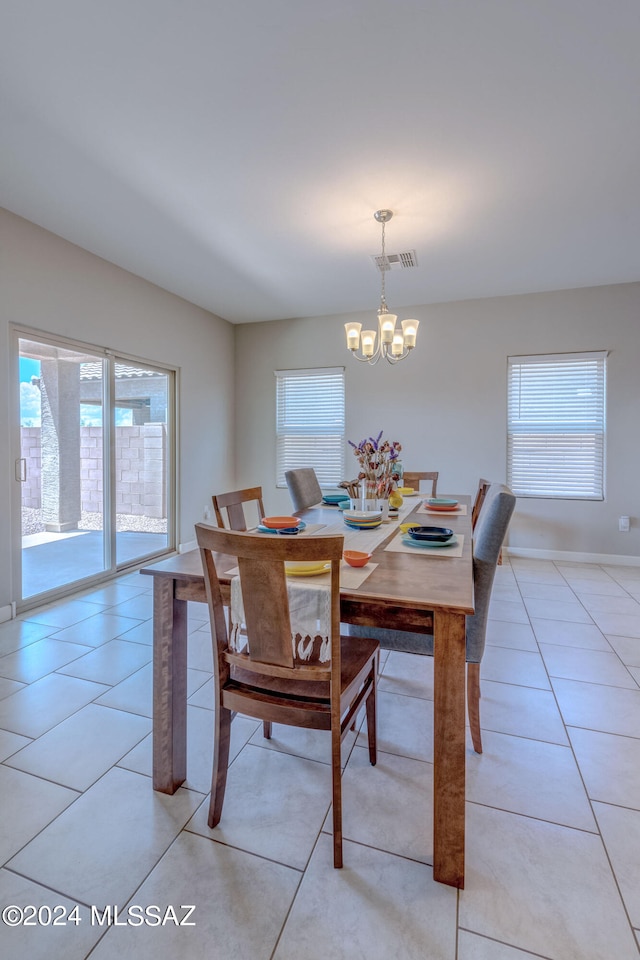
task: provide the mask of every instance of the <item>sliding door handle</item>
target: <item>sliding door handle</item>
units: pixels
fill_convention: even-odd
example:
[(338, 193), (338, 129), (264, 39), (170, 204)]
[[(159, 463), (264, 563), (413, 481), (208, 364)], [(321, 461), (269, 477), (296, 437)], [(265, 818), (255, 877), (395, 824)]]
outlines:
[(27, 478), (27, 465), (26, 458), (20, 458), (15, 460), (15, 477), (16, 481), (22, 482), (26, 482)]

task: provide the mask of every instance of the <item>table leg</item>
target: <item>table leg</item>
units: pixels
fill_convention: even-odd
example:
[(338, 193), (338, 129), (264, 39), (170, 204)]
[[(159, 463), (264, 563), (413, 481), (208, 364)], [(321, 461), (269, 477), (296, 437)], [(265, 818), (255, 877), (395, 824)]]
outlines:
[(187, 602), (174, 598), (175, 585), (172, 579), (154, 577), (153, 645), (153, 788), (164, 793), (173, 794), (186, 777), (187, 625)]
[(465, 647), (465, 615), (436, 610), (434, 624), (434, 879), (459, 888), (464, 887), (465, 790), (465, 670), (466, 666)]

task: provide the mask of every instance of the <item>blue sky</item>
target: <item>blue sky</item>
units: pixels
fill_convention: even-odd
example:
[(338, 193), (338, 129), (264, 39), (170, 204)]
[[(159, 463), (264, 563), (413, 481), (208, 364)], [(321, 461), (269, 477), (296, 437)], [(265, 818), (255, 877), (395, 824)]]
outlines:
[[(20, 395), (20, 413), (21, 427), (39, 427), (41, 423), (41, 397), (39, 387), (31, 383), (31, 377), (40, 377), (40, 361), (21, 357), (19, 361)], [(81, 424), (87, 426), (102, 426), (102, 409), (92, 405), (80, 405), (80, 412)], [(124, 409), (116, 409), (116, 425), (125, 426), (131, 424), (131, 411)]]
[(40, 361), (20, 357), (19, 363), (20, 391), (20, 412), (21, 426), (40, 426), (40, 392), (37, 386), (31, 385), (31, 376), (40, 377)]

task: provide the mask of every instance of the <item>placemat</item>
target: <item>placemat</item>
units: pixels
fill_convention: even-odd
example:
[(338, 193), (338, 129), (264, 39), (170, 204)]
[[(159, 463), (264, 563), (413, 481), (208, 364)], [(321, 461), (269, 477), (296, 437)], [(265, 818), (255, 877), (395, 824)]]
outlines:
[[(379, 564), (369, 562), (365, 567), (357, 568), (352, 567), (343, 560), (340, 567), (340, 586), (349, 589), (358, 589)], [(311, 577), (297, 576), (287, 578), (288, 588), (294, 588), (298, 584), (307, 586), (311, 585), (328, 588), (330, 581), (329, 572)], [(236, 566), (227, 572), (228, 576), (232, 578), (239, 575), (239, 568)]]
[(467, 516), (467, 504), (460, 504), (456, 507), (450, 510), (432, 510), (426, 502), (422, 502), (424, 503), (418, 508), (417, 513), (427, 514), (431, 516)]
[(383, 524), (372, 529), (354, 529), (347, 526), (344, 522), (328, 525), (322, 534), (344, 535), (344, 548), (364, 551), (370, 553), (397, 529), (397, 520), (389, 524)]
[(402, 541), (400, 533), (385, 547), (385, 551), (400, 552), (404, 552), (416, 555), (425, 555), (431, 558), (458, 558), (462, 557), (465, 535), (457, 534), (458, 543), (454, 546), (448, 547), (430, 548), (413, 547), (406, 544)]
[(356, 549), (371, 552), (397, 529), (400, 522), (404, 521), (414, 507), (404, 505), (399, 509), (398, 516), (390, 518), (388, 522), (383, 522), (378, 528), (359, 530), (347, 526), (342, 517), (329, 525), (323, 530), (323, 534), (340, 534), (345, 536), (345, 549)]

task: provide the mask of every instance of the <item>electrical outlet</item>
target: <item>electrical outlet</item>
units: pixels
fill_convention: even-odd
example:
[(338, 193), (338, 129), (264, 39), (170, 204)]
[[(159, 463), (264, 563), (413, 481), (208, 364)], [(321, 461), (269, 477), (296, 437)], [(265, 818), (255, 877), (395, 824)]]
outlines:
[(630, 532), (630, 516), (620, 516), (619, 519), (619, 532)]
[(206, 522), (207, 521), (211, 519), (211, 510), (209, 506), (205, 505), (203, 512), (203, 518)]

